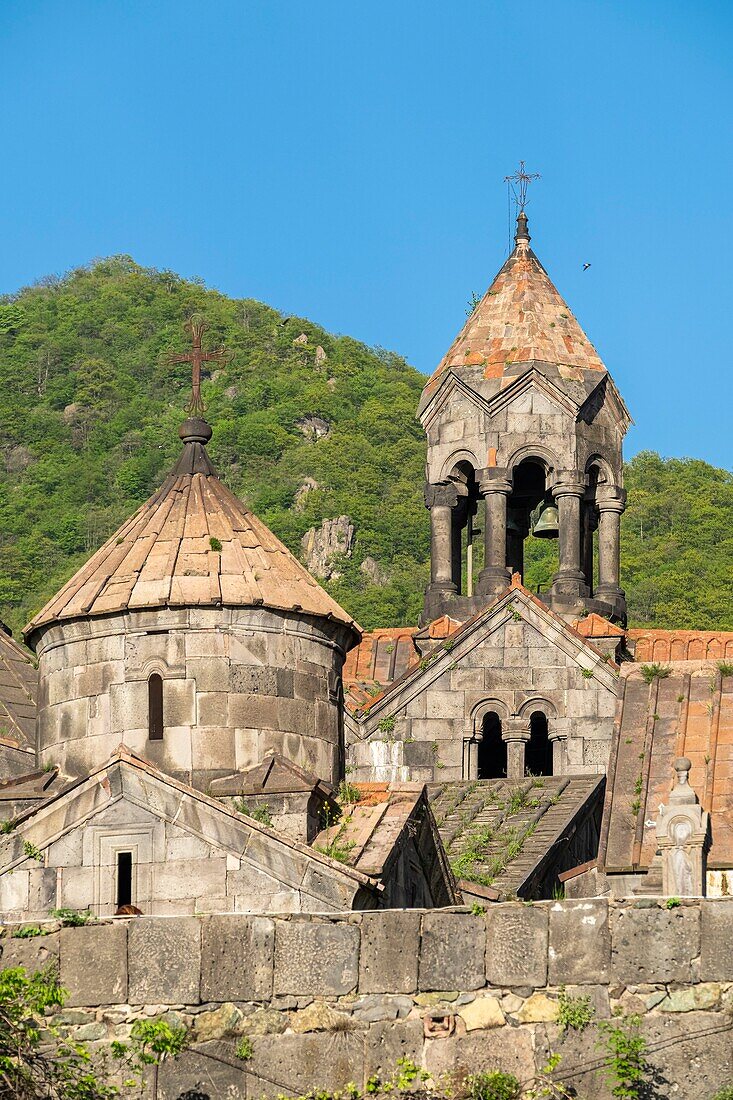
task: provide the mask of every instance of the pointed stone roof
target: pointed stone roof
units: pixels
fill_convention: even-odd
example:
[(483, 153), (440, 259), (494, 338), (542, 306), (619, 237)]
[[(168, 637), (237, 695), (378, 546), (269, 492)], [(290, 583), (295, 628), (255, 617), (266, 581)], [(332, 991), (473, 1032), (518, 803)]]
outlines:
[(531, 248), (526, 214), (518, 215), (514, 249), (486, 293), (477, 305), (425, 388), (425, 395), (434, 392), (446, 371), (482, 367), (485, 379), (499, 379), (515, 364), (536, 361), (549, 363), (569, 372), (569, 377), (577, 377), (579, 371), (589, 370), (601, 372), (607, 369)]
[(180, 458), (160, 489), (127, 520), (24, 628), (26, 639), (39, 628), (55, 621), (149, 608), (204, 606), (260, 606), (324, 617), (353, 628), (356, 637), (360, 630), (351, 617), (320, 586), (280, 540), (220, 482), (205, 449), (213, 431), (200, 417), (186, 420), (179, 431), (185, 447)]

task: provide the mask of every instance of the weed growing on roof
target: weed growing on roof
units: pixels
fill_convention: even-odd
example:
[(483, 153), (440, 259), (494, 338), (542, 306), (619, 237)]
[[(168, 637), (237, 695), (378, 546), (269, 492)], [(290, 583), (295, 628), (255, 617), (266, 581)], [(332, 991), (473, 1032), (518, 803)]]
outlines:
[(239, 798), (234, 798), (233, 803), (234, 807), (237, 812), (247, 815), (266, 827), (273, 827), (273, 820), (268, 804), (251, 806), (243, 799)]
[(673, 909), (681, 906), (681, 899), (678, 897), (670, 897), (666, 899), (665, 905), (667, 909)]
[(720, 661), (722, 662), (718, 662), (717, 667), (720, 672), (723, 676), (733, 676), (733, 663), (726, 662)]
[(656, 679), (663, 679), (669, 677), (671, 673), (671, 667), (656, 663), (651, 664), (646, 664), (641, 666), (641, 673), (642, 677), (647, 684), (651, 684)]
[(344, 804), (353, 805), (359, 802), (361, 798), (361, 793), (357, 786), (342, 779), (337, 791), (337, 800)]
[(45, 929), (37, 925), (28, 925), (17, 929), (12, 934), (12, 938), (18, 938), (22, 939), (31, 938), (48, 935), (52, 929)]
[(17, 823), (15, 819), (8, 819), (0, 823), (0, 834), (8, 834), (13, 831), (16, 827)]
[(218, 538), (212, 537), (209, 540), (210, 547), (212, 551), (217, 552), (221, 552), (222, 548), (222, 543)]
[(394, 731), (396, 720), (394, 716), (389, 716), (381, 719), (378, 724), (379, 731), (383, 733), (390, 734)]
[(44, 863), (44, 857), (42, 851), (35, 845), (28, 841), (23, 841), (23, 850), (26, 857), (33, 859), (40, 863)]
[(582, 667), (581, 670), (582, 676), (586, 679), (593, 678), (594, 674), (594, 670), (586, 667)]
[(483, 916), (486, 912), (486, 907), (475, 901), (471, 906), (471, 914), (475, 916)]
[(573, 996), (567, 993), (563, 986), (560, 990), (558, 998), (558, 1013), (557, 1022), (563, 1033), (569, 1030), (582, 1032), (590, 1025), (594, 1018), (595, 1012), (591, 1002), (590, 995)]
[(641, 1032), (641, 1016), (632, 1015), (624, 1019), (612, 1021), (601, 1021), (598, 1026), (601, 1034), (600, 1044), (606, 1055), (606, 1072), (611, 1086), (611, 1095), (619, 1100), (641, 1100), (652, 1092), (650, 1088), (653, 1071), (646, 1058), (647, 1043)]

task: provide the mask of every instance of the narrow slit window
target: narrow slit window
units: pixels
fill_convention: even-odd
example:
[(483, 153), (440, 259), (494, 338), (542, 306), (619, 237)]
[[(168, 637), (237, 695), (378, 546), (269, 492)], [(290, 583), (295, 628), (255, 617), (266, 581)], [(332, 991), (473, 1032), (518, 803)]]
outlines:
[(132, 852), (127, 851), (117, 852), (117, 908), (132, 905)]
[(163, 740), (164, 729), (163, 722), (163, 681), (159, 674), (155, 673), (150, 676), (148, 683), (149, 715), (149, 740)]

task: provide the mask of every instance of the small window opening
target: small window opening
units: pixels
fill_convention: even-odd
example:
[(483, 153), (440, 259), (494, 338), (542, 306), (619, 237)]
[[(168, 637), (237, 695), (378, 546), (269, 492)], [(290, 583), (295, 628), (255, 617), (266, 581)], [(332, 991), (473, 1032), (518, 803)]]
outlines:
[(117, 908), (132, 905), (132, 852), (127, 851), (117, 852)]
[(507, 746), (502, 737), (502, 729), (500, 717), (494, 712), (489, 712), (484, 716), (482, 725), (483, 737), (478, 746), (478, 779), (505, 778), (507, 774)]
[(149, 717), (149, 740), (163, 740), (163, 681), (159, 674), (155, 673), (150, 676), (148, 683)]
[(525, 749), (525, 774), (532, 776), (549, 776), (553, 774), (553, 757), (552, 744), (549, 738), (547, 716), (539, 711), (532, 714), (530, 720), (530, 737)]

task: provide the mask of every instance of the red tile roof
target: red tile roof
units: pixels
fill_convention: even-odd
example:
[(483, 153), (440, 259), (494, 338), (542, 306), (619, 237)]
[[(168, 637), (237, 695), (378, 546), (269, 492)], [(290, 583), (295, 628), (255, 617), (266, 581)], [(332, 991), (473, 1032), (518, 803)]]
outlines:
[(631, 629), (627, 632), (629, 640), (635, 643), (635, 660), (640, 663), (649, 662), (662, 663), (687, 660), (733, 660), (733, 632), (719, 631), (635, 629)]
[(511, 365), (537, 360), (568, 368), (571, 377), (582, 377), (582, 370), (604, 371), (605, 367), (598, 354), (529, 245), (529, 237), (516, 237), (516, 246), (487, 291), (472, 313), (425, 388), (426, 393), (433, 392), (446, 370), (482, 366), (484, 378), (500, 378)]
[(713, 662), (681, 661), (671, 664), (669, 674), (646, 683), (638, 663), (623, 666), (622, 696), (612, 746), (598, 866), (609, 872), (648, 868), (657, 848), (655, 830), (646, 823), (656, 820), (661, 802), (666, 802), (674, 782), (673, 760), (684, 755), (692, 761), (690, 783), (705, 810), (711, 813), (712, 844), (707, 863), (712, 868), (733, 868), (733, 676), (725, 675)]

